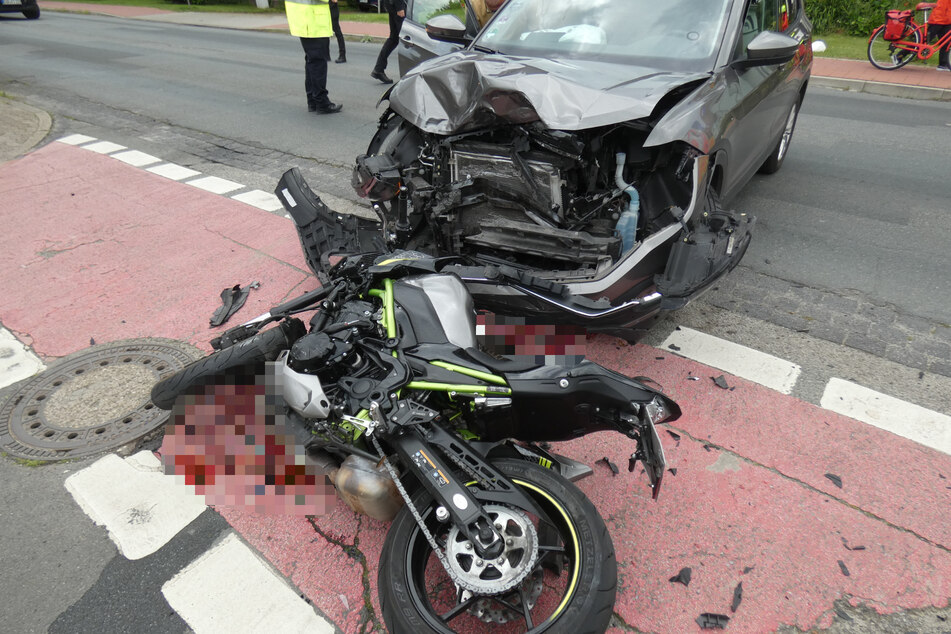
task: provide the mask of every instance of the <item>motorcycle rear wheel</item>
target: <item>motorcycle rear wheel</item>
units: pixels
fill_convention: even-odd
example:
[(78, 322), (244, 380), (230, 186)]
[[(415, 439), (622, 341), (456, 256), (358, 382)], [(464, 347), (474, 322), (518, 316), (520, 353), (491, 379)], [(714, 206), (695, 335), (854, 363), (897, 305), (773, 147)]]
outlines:
[[(383, 617), (389, 631), (395, 634), (438, 632), (485, 632), (491, 622), (507, 621), (506, 631), (547, 632), (597, 633), (606, 631), (616, 598), (617, 566), (612, 540), (602, 519), (594, 506), (580, 490), (555, 472), (522, 460), (503, 459), (492, 463), (541, 506), (557, 525), (553, 528), (529, 513), (539, 535), (539, 557), (531, 574), (515, 589), (498, 596), (471, 597), (457, 588), (435, 555), (408, 508), (404, 507), (391, 526), (382, 551), (378, 582)], [(442, 545), (446, 542), (447, 526), (436, 521), (432, 495), (421, 489), (412, 500), (431, 532)]]

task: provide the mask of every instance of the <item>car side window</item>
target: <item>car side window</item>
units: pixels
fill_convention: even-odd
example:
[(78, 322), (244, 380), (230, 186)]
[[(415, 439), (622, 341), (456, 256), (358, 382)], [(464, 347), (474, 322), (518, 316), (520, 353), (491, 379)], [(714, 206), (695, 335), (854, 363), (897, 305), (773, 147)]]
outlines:
[(743, 22), (741, 38), (738, 43), (737, 57), (745, 57), (747, 46), (760, 32), (777, 30), (779, 22), (778, 5), (780, 1), (788, 6), (789, 0), (749, 0)]
[(409, 14), (407, 17), (414, 22), (425, 25), (428, 20), (435, 16), (449, 13), (454, 14), (462, 20), (464, 20), (464, 11), (460, 9), (460, 2), (451, 0), (414, 0), (409, 8)]

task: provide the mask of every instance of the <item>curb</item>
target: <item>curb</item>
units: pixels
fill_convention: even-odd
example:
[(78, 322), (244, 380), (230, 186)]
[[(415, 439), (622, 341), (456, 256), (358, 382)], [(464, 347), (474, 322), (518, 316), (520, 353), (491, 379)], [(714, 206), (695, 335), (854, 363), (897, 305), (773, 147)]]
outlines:
[(845, 91), (865, 93), (897, 98), (936, 101), (951, 101), (951, 90), (940, 88), (863, 80), (834, 77), (812, 76), (812, 84), (823, 87)]
[(52, 122), (50, 115), (45, 111), (15, 100), (0, 96), (0, 163), (19, 157), (28, 152), (41, 142), (51, 130)]

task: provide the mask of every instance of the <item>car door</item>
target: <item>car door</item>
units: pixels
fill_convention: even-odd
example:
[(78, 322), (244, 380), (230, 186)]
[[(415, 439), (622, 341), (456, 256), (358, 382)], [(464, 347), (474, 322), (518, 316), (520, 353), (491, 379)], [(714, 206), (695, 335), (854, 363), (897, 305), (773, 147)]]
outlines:
[(746, 0), (745, 10), (731, 64), (723, 71), (728, 87), (725, 98), (731, 102), (723, 136), (728, 152), (728, 163), (721, 190), (724, 199), (729, 199), (748, 181), (772, 151), (785, 123), (791, 106), (798, 97), (799, 82), (794, 81), (795, 60), (783, 64), (749, 67), (743, 67), (741, 63), (746, 56), (746, 46), (759, 34), (765, 31), (789, 30), (788, 0)]
[[(451, 44), (434, 40), (427, 35), (425, 25), (428, 20), (435, 16), (447, 13), (459, 14), (458, 3), (450, 0), (408, 0), (406, 14), (400, 33), (400, 42), (397, 50), (400, 74), (401, 76), (423, 61), (460, 49), (460, 45)], [(473, 15), (466, 4), (465, 21), (469, 34), (474, 36), (478, 30), (474, 25)]]

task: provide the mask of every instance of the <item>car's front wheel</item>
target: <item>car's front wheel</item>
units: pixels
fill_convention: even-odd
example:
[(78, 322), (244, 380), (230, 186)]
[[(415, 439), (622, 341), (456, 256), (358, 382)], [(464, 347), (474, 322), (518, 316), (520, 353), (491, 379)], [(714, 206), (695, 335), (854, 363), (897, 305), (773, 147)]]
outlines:
[(37, 5), (36, 7), (31, 7), (23, 11), (23, 15), (28, 19), (38, 19), (40, 16), (40, 9)]
[(801, 103), (801, 98), (795, 101), (790, 110), (782, 133), (775, 147), (769, 156), (759, 169), (759, 172), (765, 174), (772, 174), (779, 171), (787, 154), (796, 124)]

